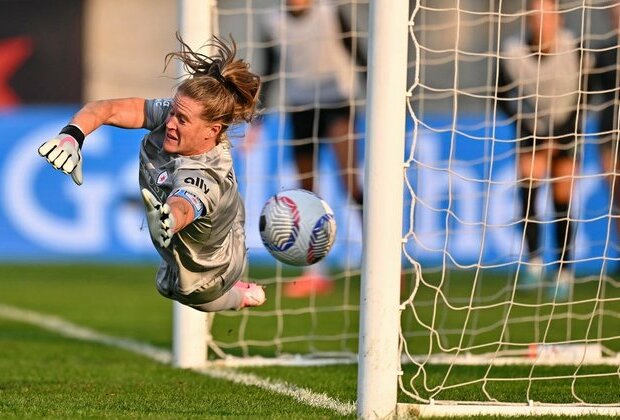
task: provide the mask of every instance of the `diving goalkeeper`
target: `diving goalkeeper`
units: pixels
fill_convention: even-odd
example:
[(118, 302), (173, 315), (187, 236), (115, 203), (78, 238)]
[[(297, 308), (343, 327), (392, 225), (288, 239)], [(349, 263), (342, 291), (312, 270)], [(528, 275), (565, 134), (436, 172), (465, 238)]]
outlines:
[(234, 171), (227, 130), (232, 124), (242, 121), (251, 121), (255, 114), (261, 79), (251, 72), (247, 63), (235, 58), (236, 46), (215, 38), (212, 45), (218, 50), (212, 57), (192, 51), (179, 35), (181, 50), (166, 55), (166, 65), (173, 59), (179, 59), (191, 76), (179, 84), (173, 98), (149, 100), (141, 98), (110, 99), (88, 103), (80, 109), (56, 137), (44, 143), (38, 153), (56, 168), (71, 175), (77, 185), (82, 185), (82, 163), (81, 150), (85, 137), (103, 124), (126, 128), (146, 128), (150, 132), (141, 140), (139, 178), (151, 240), (162, 259), (156, 278), (157, 290), (164, 296), (204, 312), (213, 312), (262, 305), (266, 295), (259, 285), (239, 281), (247, 265), (245, 238), (245, 212)]

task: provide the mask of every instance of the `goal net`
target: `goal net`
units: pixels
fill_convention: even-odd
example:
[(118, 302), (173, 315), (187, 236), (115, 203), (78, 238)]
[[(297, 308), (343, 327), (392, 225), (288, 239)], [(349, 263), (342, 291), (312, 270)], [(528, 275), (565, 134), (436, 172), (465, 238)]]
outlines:
[[(217, 3), (217, 32), (222, 36), (233, 35), (240, 53), (262, 77), (262, 115), (251, 128), (241, 127), (231, 135), (237, 176), (246, 208), (246, 230), (250, 264), (248, 281), (257, 282), (265, 287), (267, 302), (263, 307), (236, 313), (219, 313), (211, 321), (210, 358), (231, 363), (314, 363), (354, 362), (357, 350), (361, 251), (361, 204), (365, 67), (368, 1), (316, 1), (306, 10), (296, 10), (295, 2), (263, 0), (234, 0)], [(334, 211), (338, 230), (335, 243), (328, 257), (308, 271), (278, 263), (264, 248), (259, 235), (259, 217), (263, 204), (274, 194), (288, 188), (303, 188), (312, 190), (326, 200)]]
[[(618, 25), (611, 19), (616, 7), (606, 1), (538, 1), (418, 0), (409, 2), (409, 39), (408, 84), (394, 101), (396, 112), (406, 112), (405, 150), (392, 150), (403, 158), (404, 195), (400, 291), (400, 331), (399, 402), (420, 404), (425, 409), (446, 404), (610, 408), (619, 406), (620, 285), (614, 274), (619, 267), (617, 211), (610, 197), (617, 193), (615, 184), (618, 84), (615, 80)], [(357, 357), (362, 247), (361, 211), (352, 186), (361, 183), (365, 134), (365, 91), (368, 1), (314, 1), (315, 6), (340, 9), (338, 43), (322, 44), (326, 27), (297, 29), (289, 1), (231, 0), (217, 4), (218, 34), (233, 34), (242, 55), (261, 73), (269, 87), (259, 131), (249, 130), (245, 141), (234, 142), (238, 176), (246, 204), (251, 280), (265, 285), (268, 301), (264, 308), (217, 314), (210, 322), (210, 359), (257, 363), (255, 356), (284, 363), (355, 361)], [(319, 287), (296, 295), (290, 291), (305, 273), (275, 262), (262, 247), (258, 233), (258, 214), (267, 198), (282, 189), (302, 186), (311, 174), (315, 189), (335, 210), (338, 227), (336, 245), (319, 273), (333, 282), (324, 290)], [(320, 62), (339, 60), (330, 49), (336, 44), (349, 49), (339, 75), (331, 74), (348, 88), (334, 100), (318, 83), (321, 78), (300, 70), (304, 63), (321, 72)], [(346, 107), (346, 131), (333, 136), (323, 114), (341, 116)], [(314, 83), (309, 99), (297, 101), (290, 95), (304, 80)], [(309, 151), (313, 165), (299, 173), (295, 158)], [(295, 133), (294, 115), (306, 117), (306, 134)], [(337, 148), (347, 149), (345, 164), (338, 161)], [(391, 147), (391, 138), (382, 138), (386, 149)], [(382, 225), (381, 216), (367, 222)], [(282, 42), (288, 31), (295, 37)]]
[[(468, 401), (484, 405), (513, 404), (527, 407), (520, 414), (531, 413), (529, 407), (554, 407), (553, 413), (570, 413), (566, 407), (620, 406), (618, 386), (620, 339), (620, 283), (614, 274), (618, 268), (617, 210), (613, 204), (618, 126), (617, 40), (619, 24), (617, 10), (610, 2), (582, 1), (416, 1), (411, 12), (410, 26), (413, 70), (408, 91), (408, 134), (406, 144), (404, 259), (409, 271), (402, 289), (401, 343), (402, 361), (401, 391), (424, 408)], [(605, 166), (604, 154), (611, 158), (611, 166)], [(498, 412), (510, 415), (510, 409), (501, 407)]]

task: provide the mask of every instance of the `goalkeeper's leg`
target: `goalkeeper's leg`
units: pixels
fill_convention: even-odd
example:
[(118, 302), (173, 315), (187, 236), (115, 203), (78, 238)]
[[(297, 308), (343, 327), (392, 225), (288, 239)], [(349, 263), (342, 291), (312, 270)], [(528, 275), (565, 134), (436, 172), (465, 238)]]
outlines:
[(204, 312), (217, 312), (227, 310), (239, 310), (246, 307), (253, 307), (262, 305), (266, 300), (265, 293), (262, 287), (254, 283), (249, 283), (238, 281), (234, 286), (219, 298), (211, 302), (195, 305), (188, 305), (195, 309)]

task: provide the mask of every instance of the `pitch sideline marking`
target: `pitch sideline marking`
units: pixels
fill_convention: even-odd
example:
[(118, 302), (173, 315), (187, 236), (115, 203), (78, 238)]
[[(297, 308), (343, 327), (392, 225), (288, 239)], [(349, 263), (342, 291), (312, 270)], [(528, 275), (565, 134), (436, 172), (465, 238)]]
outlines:
[[(170, 364), (172, 360), (171, 352), (139, 341), (106, 335), (70, 322), (59, 317), (42, 314), (34, 311), (25, 310), (0, 303), (0, 317), (19, 322), (27, 323), (69, 338), (96, 343), (119, 348), (141, 355), (163, 364)], [(317, 393), (309, 389), (291, 384), (260, 377), (253, 374), (241, 373), (229, 368), (214, 367), (212, 368), (191, 368), (192, 371), (217, 379), (225, 380), (248, 386), (254, 386), (272, 392), (291, 397), (300, 402), (310, 406), (332, 410), (341, 415), (347, 415), (354, 414), (356, 409), (355, 403), (350, 402), (344, 403), (323, 393)]]

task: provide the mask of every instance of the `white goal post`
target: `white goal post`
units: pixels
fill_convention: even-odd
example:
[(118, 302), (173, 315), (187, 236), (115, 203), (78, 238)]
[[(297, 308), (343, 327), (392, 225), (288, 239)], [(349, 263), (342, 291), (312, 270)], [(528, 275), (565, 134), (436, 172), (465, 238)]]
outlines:
[[(209, 336), (208, 323), (208, 315), (174, 301), (173, 306), (173, 347), (172, 351), (173, 357), (172, 362), (175, 366), (183, 368), (193, 368), (205, 366), (207, 354), (207, 344)], [(186, 43), (196, 51), (202, 51), (201, 48), (214, 32), (213, 26), (213, 20), (216, 4), (215, 0), (178, 0), (177, 4), (179, 32)], [(181, 78), (184, 74), (184, 68), (179, 63), (177, 72)]]
[(370, 2), (368, 91), (365, 177), (365, 215), (363, 227), (363, 260), (361, 277), (358, 386), (357, 415), (363, 418), (385, 418), (394, 413), (397, 398), (398, 346), (399, 304), (400, 290), (403, 187), (406, 98), (408, 27), (408, 0), (389, 1), (376, 0)]

